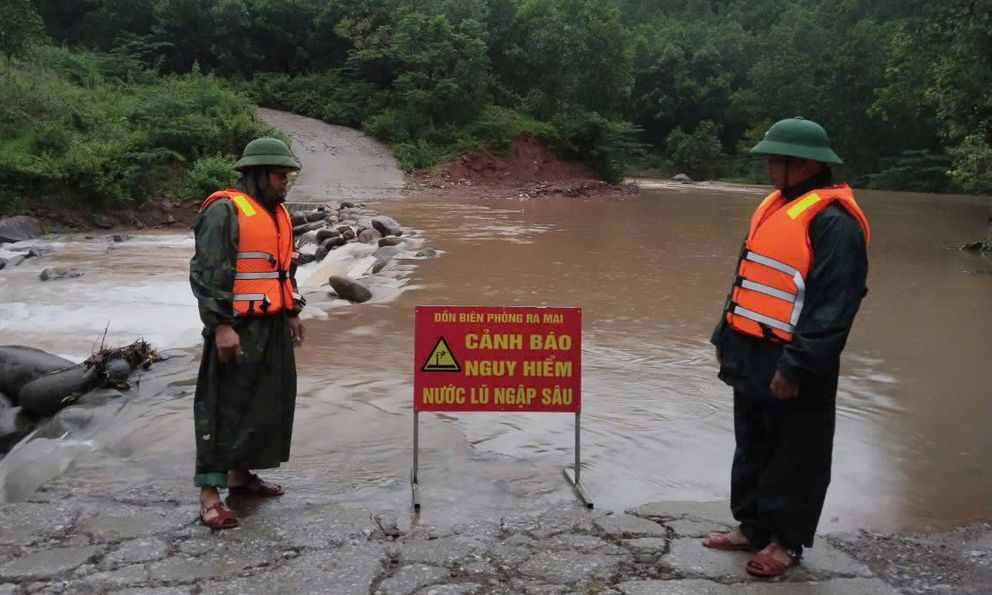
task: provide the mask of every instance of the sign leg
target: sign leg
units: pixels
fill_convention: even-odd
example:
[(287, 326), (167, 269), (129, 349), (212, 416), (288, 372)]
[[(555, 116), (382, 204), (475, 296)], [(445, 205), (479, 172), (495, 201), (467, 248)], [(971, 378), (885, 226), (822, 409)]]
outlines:
[(563, 470), (563, 474), (567, 482), (572, 486), (575, 493), (579, 500), (589, 509), (593, 509), (594, 505), (583, 489), (580, 479), (581, 468), (580, 457), (581, 448), (580, 433), (581, 426), (580, 419), (580, 413), (576, 411), (575, 422), (575, 461), (573, 469), (566, 467)]
[(413, 430), (413, 466), (411, 470), (411, 478), (412, 500), (413, 508), (415, 512), (420, 512), (419, 481), (419, 412), (414, 411), (413, 420), (414, 427)]

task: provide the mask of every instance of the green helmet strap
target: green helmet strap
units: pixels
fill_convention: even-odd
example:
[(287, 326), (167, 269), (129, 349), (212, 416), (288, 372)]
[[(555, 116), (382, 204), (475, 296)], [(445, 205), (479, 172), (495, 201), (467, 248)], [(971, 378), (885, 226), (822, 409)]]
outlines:
[(831, 149), (829, 139), (824, 128), (812, 120), (807, 120), (801, 117), (779, 120), (769, 128), (763, 139), (748, 152), (752, 154), (771, 155), (778, 155), (810, 160), (830, 164), (843, 164), (841, 158)]

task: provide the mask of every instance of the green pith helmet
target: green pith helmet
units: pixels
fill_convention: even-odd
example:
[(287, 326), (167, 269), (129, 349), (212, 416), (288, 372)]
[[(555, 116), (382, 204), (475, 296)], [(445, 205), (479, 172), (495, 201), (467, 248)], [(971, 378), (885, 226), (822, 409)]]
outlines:
[(256, 166), (265, 166), (286, 167), (298, 170), (302, 167), (284, 142), (276, 138), (264, 137), (253, 140), (246, 145), (241, 158), (236, 163), (233, 168), (241, 172), (244, 168)]
[(751, 154), (778, 155), (794, 157), (816, 161), (828, 164), (843, 164), (842, 160), (830, 147), (830, 143), (825, 129), (814, 121), (798, 117), (780, 120), (771, 126), (762, 140), (749, 151)]

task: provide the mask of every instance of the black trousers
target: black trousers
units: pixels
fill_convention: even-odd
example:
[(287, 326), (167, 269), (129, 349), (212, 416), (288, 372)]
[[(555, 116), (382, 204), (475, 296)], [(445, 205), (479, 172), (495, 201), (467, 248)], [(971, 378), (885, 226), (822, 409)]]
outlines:
[(811, 546), (830, 480), (836, 404), (837, 377), (804, 386), (797, 398), (785, 401), (763, 397), (757, 398), (738, 391), (734, 392), (734, 409), (736, 448), (733, 461), (731, 484), (731, 507), (734, 518), (741, 523), (742, 532), (755, 545), (763, 547), (773, 538), (784, 547), (801, 553), (803, 546)]

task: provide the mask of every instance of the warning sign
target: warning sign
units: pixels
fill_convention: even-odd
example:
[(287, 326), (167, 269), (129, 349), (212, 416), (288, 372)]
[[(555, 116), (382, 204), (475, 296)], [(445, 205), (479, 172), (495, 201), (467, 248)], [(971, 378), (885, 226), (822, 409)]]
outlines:
[(462, 370), (452, 354), (443, 336), (438, 339), (427, 360), (420, 369), (424, 372), (457, 372)]
[(417, 411), (520, 411), (581, 412), (581, 309), (574, 308), (456, 306), (418, 306), (415, 317), (415, 353), (414, 406)]

